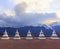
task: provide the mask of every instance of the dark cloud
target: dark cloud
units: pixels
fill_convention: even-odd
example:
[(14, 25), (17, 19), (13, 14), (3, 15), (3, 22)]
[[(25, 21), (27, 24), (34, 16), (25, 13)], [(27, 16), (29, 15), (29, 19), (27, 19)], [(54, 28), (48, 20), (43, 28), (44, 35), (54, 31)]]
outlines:
[(24, 2), (23, 2), (19, 4), (14, 7), (14, 9), (16, 13), (18, 16), (24, 13), (25, 9), (27, 8), (27, 4)]

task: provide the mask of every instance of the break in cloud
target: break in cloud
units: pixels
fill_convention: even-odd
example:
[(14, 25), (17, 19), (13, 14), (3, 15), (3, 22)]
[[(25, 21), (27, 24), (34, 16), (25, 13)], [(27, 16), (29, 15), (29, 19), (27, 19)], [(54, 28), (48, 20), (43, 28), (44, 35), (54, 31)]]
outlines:
[[(45, 1), (45, 0), (33, 0), (33, 1), (30, 1), (30, 0), (27, 1), (27, 0), (23, 0), (22, 2), (21, 0), (13, 0), (13, 3), (14, 3), (14, 8), (13, 9), (10, 9), (8, 8), (8, 9), (4, 10), (2, 8), (0, 9), (0, 25), (1, 27), (21, 27), (21, 26), (30, 26), (30, 25), (37, 25), (42, 23), (48, 24), (52, 22), (60, 21), (60, 20), (58, 20), (60, 18), (60, 16), (59, 16), (59, 9), (58, 9), (59, 7), (57, 6), (58, 4), (57, 2), (60, 2), (56, 0), (55, 1), (52, 1), (52, 0), (47, 0)], [(52, 2), (56, 2), (56, 6), (55, 6), (55, 3)], [(8, 2), (12, 2), (12, 0)], [(53, 4), (50, 6), (51, 3)], [(41, 1), (41, 2), (40, 2)], [(59, 4), (60, 5), (60, 4)], [(10, 7), (11, 7), (11, 6)], [(53, 6), (53, 7), (52, 6)], [(55, 9), (54, 9), (55, 8)], [(57, 14), (57, 15), (56, 14)]]

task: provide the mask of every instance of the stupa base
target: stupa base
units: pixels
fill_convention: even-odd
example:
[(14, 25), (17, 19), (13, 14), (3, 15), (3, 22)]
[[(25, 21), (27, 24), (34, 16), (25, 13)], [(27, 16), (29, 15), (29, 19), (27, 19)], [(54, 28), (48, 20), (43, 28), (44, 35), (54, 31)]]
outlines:
[(50, 39), (59, 39), (59, 37), (50, 37)]
[(20, 38), (12, 38), (15, 39), (22, 39)]
[(38, 39), (47, 39), (44, 37), (38, 37)]
[(25, 38), (28, 39), (34, 39), (32, 38)]
[(6, 39), (11, 39), (9, 38), (0, 38), (5, 40)]

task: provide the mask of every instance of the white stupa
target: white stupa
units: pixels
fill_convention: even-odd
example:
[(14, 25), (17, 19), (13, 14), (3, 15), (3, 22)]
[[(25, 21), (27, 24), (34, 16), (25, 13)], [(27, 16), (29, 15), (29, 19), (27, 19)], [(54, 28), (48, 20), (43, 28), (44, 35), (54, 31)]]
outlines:
[(27, 39), (33, 39), (32, 35), (31, 34), (30, 29), (27, 34), (26, 40)]
[(13, 39), (21, 39), (19, 34), (18, 30), (17, 30)]
[(41, 31), (39, 35), (38, 39), (46, 39), (46, 38), (42, 30)]
[(55, 30), (53, 30), (52, 35), (50, 38), (53, 39), (59, 39), (59, 38), (56, 33)]
[(10, 39), (8, 36), (6, 29), (1, 39)]

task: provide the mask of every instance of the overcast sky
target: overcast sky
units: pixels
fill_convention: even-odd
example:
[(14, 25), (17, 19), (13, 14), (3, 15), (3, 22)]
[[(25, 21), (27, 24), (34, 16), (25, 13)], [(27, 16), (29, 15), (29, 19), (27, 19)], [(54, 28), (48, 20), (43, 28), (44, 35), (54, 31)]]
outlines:
[(22, 26), (33, 25), (37, 25), (42, 23), (45, 24), (49, 24), (53, 22), (60, 22), (60, 0), (0, 0), (0, 26), (19, 26), (17, 27)]

